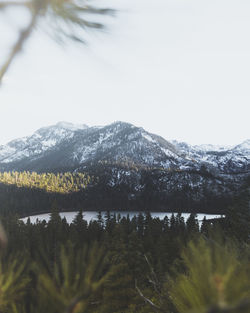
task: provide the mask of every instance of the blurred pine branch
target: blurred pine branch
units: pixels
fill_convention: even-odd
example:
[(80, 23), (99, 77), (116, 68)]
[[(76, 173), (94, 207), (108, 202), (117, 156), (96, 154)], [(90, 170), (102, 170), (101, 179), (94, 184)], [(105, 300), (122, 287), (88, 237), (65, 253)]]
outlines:
[[(102, 22), (98, 22), (98, 17), (105, 15), (114, 15), (114, 10), (106, 8), (100, 8), (89, 5), (89, 1), (85, 0), (78, 1), (76, 0), (30, 0), (28, 1), (0, 1), (0, 12), (13, 7), (20, 7), (29, 11), (30, 15), (29, 23), (21, 30), (15, 43), (11, 47), (10, 52), (0, 68), (0, 85), (4, 76), (15, 58), (22, 49), (24, 45), (36, 28), (41, 27), (43, 22), (46, 27), (47, 27), (49, 35), (53, 37), (56, 41), (60, 43), (68, 41), (68, 40), (85, 44), (84, 35), (83, 37), (82, 32), (88, 29), (95, 29), (100, 30), (104, 28), (104, 24)], [(96, 19), (92, 20), (90, 15), (94, 15)]]

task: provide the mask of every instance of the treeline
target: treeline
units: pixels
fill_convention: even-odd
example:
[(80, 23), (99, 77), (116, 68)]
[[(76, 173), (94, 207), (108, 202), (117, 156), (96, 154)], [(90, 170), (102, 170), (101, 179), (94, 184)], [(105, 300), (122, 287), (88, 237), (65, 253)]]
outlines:
[(191, 214), (186, 223), (181, 214), (174, 215), (170, 218), (166, 217), (162, 220), (152, 217), (150, 213), (140, 214), (131, 219), (107, 212), (98, 214), (97, 219), (87, 223), (84, 219), (84, 214), (81, 210), (70, 225), (65, 218), (61, 219), (55, 203), (49, 223), (43, 221), (31, 225), (29, 218), (26, 224), (11, 214), (2, 218), (3, 227), (8, 239), (8, 244), (1, 229), (0, 238), (2, 243), (0, 265), (1, 276), (0, 283), (0, 312), (13, 313), (71, 313), (149, 313), (153, 312), (178, 313), (195, 312), (199, 313), (213, 312), (217, 313), (228, 312), (238, 313), (249, 312), (250, 287), (249, 278), (250, 270), (249, 265), (250, 257), (249, 240), (250, 224), (248, 203), (246, 199), (239, 201), (226, 218), (216, 221), (203, 220), (201, 228), (195, 214)]
[[(200, 174), (187, 172), (166, 172), (159, 170), (129, 170), (125, 167), (116, 167), (100, 165), (88, 168), (88, 173), (39, 173), (31, 172), (10, 172), (0, 173), (0, 214), (7, 211), (24, 216), (49, 211), (54, 200), (61, 211), (89, 210), (96, 211), (116, 210), (135, 211), (190, 212), (214, 214), (225, 214), (230, 206), (236, 194), (240, 193), (244, 186), (227, 188), (222, 181), (217, 181), (208, 177), (201, 178)], [(246, 184), (250, 184), (246, 179)]]
[[(109, 186), (101, 183), (93, 184), (89, 184), (87, 188), (77, 192), (65, 193), (48, 192), (44, 190), (36, 188), (21, 187), (0, 183), (0, 214), (9, 212), (18, 214), (21, 218), (28, 215), (44, 213), (50, 212), (50, 209), (54, 201), (56, 201), (61, 211), (76, 211), (80, 209), (87, 211), (104, 211), (108, 210), (113, 211), (117, 210), (134, 211), (177, 212), (189, 212), (215, 214), (225, 214), (232, 201), (232, 196), (228, 197), (214, 196), (209, 196), (201, 200), (192, 200), (191, 196), (188, 196), (181, 190), (168, 194), (159, 193), (146, 189), (138, 195), (134, 195), (129, 185), (123, 184), (116, 186)], [(185, 198), (187, 201), (185, 205)]]
[(39, 174), (35, 172), (23, 171), (24, 172), (10, 171), (8, 172), (0, 172), (0, 183), (11, 185), (14, 185), (18, 187), (30, 188), (34, 188), (44, 190), (47, 192), (62, 193), (70, 193), (79, 191), (86, 188), (90, 182), (92, 182), (94, 178), (84, 173), (73, 173), (69, 172), (61, 173), (53, 174), (55, 173), (43, 173)]

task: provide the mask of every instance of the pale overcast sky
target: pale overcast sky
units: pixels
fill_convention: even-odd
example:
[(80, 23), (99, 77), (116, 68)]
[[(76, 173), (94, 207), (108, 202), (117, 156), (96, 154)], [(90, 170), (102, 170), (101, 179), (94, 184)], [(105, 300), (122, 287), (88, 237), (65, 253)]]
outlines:
[[(35, 33), (13, 64), (0, 91), (0, 145), (14, 138), (30, 134), (38, 128), (62, 121), (91, 125), (103, 125), (119, 120), (129, 122), (142, 127), (167, 139), (175, 139), (193, 144), (209, 143), (216, 144), (236, 144), (250, 137), (249, 115), (250, 117), (250, 0), (106, 0), (104, 4), (120, 10), (113, 20), (108, 20), (109, 27), (107, 33), (92, 33), (88, 35), (89, 46), (70, 46), (61, 48), (43, 34)], [(0, 33), (0, 60), (1, 62), (8, 43), (14, 38), (7, 30)]]

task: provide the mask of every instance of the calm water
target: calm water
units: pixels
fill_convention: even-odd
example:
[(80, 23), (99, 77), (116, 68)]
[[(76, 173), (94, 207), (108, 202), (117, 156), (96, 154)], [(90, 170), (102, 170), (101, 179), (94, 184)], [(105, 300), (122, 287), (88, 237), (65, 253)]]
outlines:
[[(50, 218), (50, 213), (45, 213), (47, 214), (42, 214), (30, 216), (31, 223), (36, 223), (37, 220), (40, 221), (46, 220), (44, 221), (48, 222)], [(60, 214), (61, 218), (65, 217), (68, 223), (71, 223), (75, 217), (78, 212), (76, 211), (72, 211), (74, 212), (61, 212)], [(97, 216), (98, 212), (96, 211), (85, 211), (87, 212), (83, 212), (84, 218), (87, 222), (97, 219)], [(119, 214), (123, 217), (127, 217), (128, 214), (131, 219), (134, 216), (139, 214), (139, 211), (132, 211), (128, 212), (124, 211), (110, 211), (110, 214), (116, 213), (116, 215)], [(152, 217), (157, 217), (161, 219), (163, 219), (166, 215), (170, 218), (172, 214), (173, 213), (166, 212), (151, 212)], [(203, 219), (205, 215), (207, 219), (217, 218), (215, 217), (221, 217), (221, 215), (204, 214), (200, 213), (197, 216), (199, 221), (200, 221), (204, 220)], [(183, 216), (185, 220), (189, 217), (190, 213), (183, 213), (182, 216)], [(26, 223), (28, 218), (29, 217), (25, 217), (21, 219)], [(102, 212), (103, 218), (106, 212)]]

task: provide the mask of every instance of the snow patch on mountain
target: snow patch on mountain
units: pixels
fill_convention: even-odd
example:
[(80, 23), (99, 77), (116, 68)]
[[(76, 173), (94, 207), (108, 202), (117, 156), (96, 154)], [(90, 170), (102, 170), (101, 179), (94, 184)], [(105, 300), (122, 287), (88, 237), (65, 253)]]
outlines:
[(61, 128), (66, 129), (73, 131), (80, 130), (80, 129), (84, 129), (88, 128), (88, 126), (84, 124), (75, 124), (63, 121), (59, 122), (54, 126)]
[(25, 168), (29, 168), (29, 163), (35, 161), (39, 162), (44, 159), (44, 163), (53, 169), (53, 166), (70, 167), (74, 166), (78, 168), (88, 163), (93, 163), (101, 161), (116, 162), (126, 162), (130, 164), (159, 168), (181, 170), (199, 170), (202, 166), (206, 166), (210, 171), (213, 167), (213, 172), (224, 174), (236, 173), (240, 172), (245, 173), (249, 172), (250, 146), (250, 140), (247, 140), (240, 144), (234, 147), (207, 145), (197, 145), (193, 146), (183, 142), (172, 141), (170, 142), (159, 136), (148, 132), (131, 124), (118, 121), (106, 126), (89, 127), (85, 125), (76, 125), (66, 122), (60, 122), (55, 125), (44, 127), (39, 129), (31, 136), (11, 141), (6, 145), (0, 147), (0, 165), (10, 164), (9, 169), (15, 163), (14, 168), (22, 168), (22, 162), (25, 162)]
[(208, 152), (211, 151), (226, 151), (231, 149), (233, 147), (231, 146), (214, 145), (210, 144), (204, 144), (200, 145), (196, 145), (192, 146), (193, 148), (194, 149), (198, 151)]
[(242, 143), (236, 146), (230, 146), (206, 145), (197, 145), (193, 146), (182, 142), (172, 141), (172, 143), (176, 145), (182, 153), (186, 155), (189, 159), (197, 161), (203, 165), (211, 166), (221, 172), (228, 173), (233, 173), (241, 171), (247, 173), (250, 169), (250, 140), (247, 140)]
[(234, 147), (233, 150), (241, 152), (244, 152), (242, 151), (249, 153), (250, 155), (250, 139), (249, 139), (247, 140), (246, 140), (240, 144)]
[(151, 136), (146, 133), (143, 133), (142, 136), (148, 141), (153, 142), (151, 143), (156, 143), (156, 142)]
[(74, 133), (78, 130), (86, 129), (88, 127), (85, 125), (74, 125), (70, 123), (63, 122), (59, 122), (58, 124), (38, 129), (32, 136), (20, 138), (12, 141), (5, 145), (0, 146), (0, 163), (6, 163), (15, 162), (20, 160), (38, 155), (54, 147), (60, 143), (64, 140), (68, 140), (73, 137)]

